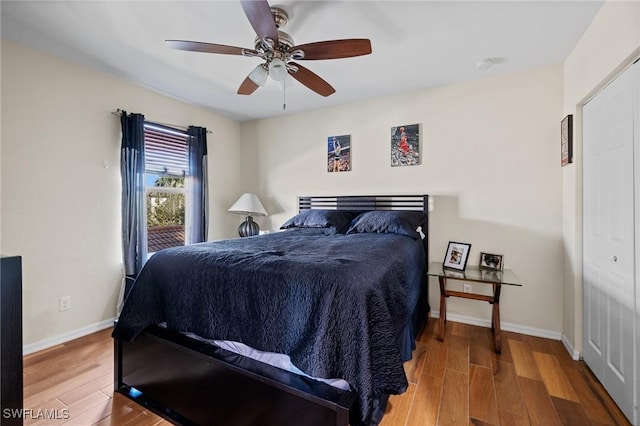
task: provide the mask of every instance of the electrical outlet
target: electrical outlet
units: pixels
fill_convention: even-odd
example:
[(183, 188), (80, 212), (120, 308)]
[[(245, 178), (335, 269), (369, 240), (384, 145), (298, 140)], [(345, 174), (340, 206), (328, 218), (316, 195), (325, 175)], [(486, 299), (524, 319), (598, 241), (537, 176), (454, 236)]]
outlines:
[(60, 297), (59, 302), (59, 311), (63, 311), (71, 309), (71, 296), (63, 296), (65, 297)]
[(472, 285), (470, 284), (463, 284), (463, 292), (466, 293), (471, 293), (472, 291)]

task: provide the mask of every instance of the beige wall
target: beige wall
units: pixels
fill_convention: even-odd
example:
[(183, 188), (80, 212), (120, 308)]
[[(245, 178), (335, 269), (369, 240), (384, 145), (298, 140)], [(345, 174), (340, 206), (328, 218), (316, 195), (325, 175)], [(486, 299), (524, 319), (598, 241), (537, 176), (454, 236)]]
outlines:
[(620, 71), (640, 56), (640, 1), (608, 1), (603, 6), (564, 64), (564, 114), (574, 114), (574, 163), (562, 169), (563, 195), (563, 212), (564, 272), (563, 334), (578, 352), (582, 352), (582, 156), (582, 106), (596, 91), (600, 89)]
[[(262, 219), (262, 226), (275, 229), (296, 212), (296, 195), (385, 194), (429, 193), (435, 196), (435, 207), (430, 226), (431, 260), (442, 261), (448, 240), (473, 243), (469, 264), (477, 264), (480, 251), (504, 254), (506, 266), (513, 269), (524, 284), (521, 288), (503, 289), (502, 319), (506, 323), (550, 332), (559, 338), (562, 326), (562, 194), (558, 136), (559, 122), (562, 112), (562, 67), (554, 66), (526, 72), (419, 91), (310, 112), (244, 123), (242, 129), (244, 186), (258, 192), (271, 216)], [(420, 123), (422, 127), (422, 165), (391, 168), (390, 163), (390, 127), (395, 125)], [(326, 169), (327, 136), (351, 134), (352, 172), (328, 173)], [(489, 320), (490, 305), (450, 298), (448, 313)], [(433, 282), (429, 291), (432, 308), (438, 310), (438, 291)]]
[[(239, 218), (226, 212), (239, 193), (240, 124), (220, 116), (111, 77), (3, 40), (2, 45), (2, 169), (1, 251), (4, 255), (23, 255), (24, 345), (50, 339), (114, 317), (121, 279), (120, 171), (119, 167), (120, 137), (119, 118), (110, 113), (118, 108), (143, 113), (149, 120), (186, 125), (200, 125), (214, 131), (208, 135), (211, 215), (210, 239), (234, 236)], [(72, 296), (72, 310), (63, 312), (57, 310), (60, 296)]]

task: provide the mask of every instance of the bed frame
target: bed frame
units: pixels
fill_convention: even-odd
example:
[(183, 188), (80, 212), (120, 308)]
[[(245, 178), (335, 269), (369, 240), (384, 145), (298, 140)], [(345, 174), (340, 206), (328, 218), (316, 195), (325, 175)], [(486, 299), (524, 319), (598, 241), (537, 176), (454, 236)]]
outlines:
[[(348, 426), (350, 414), (355, 415), (356, 396), (353, 392), (340, 390), (318, 381), (309, 379), (209, 345), (154, 324), (147, 328), (132, 343), (114, 339), (114, 354), (115, 390), (175, 424), (188, 425), (246, 425), (275, 426), (297, 425), (322, 426), (330, 425)], [(423, 211), (428, 218), (428, 195), (410, 196), (305, 196), (297, 198), (299, 211), (311, 209), (342, 210), (358, 212), (374, 210), (400, 210)], [(423, 242), (428, 266), (428, 237)], [(428, 316), (428, 307), (423, 318)]]

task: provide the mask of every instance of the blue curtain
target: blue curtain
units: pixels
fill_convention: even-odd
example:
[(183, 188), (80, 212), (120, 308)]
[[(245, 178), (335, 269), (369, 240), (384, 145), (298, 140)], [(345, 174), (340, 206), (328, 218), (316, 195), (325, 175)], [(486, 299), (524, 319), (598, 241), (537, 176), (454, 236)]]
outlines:
[(121, 115), (122, 142), (121, 150), (122, 204), (121, 208), (122, 218), (122, 235), (125, 282), (121, 292), (121, 301), (119, 301), (118, 311), (132, 284), (147, 259), (147, 247), (145, 235), (146, 219), (144, 178), (145, 174), (144, 139), (144, 116), (140, 114), (128, 114), (122, 110)]
[(207, 132), (206, 128), (193, 126), (189, 126), (188, 130), (189, 140), (188, 154), (189, 158), (189, 199), (191, 204), (189, 222), (189, 227), (187, 239), (188, 243), (197, 243), (206, 241), (208, 232), (208, 195), (207, 184), (208, 180), (207, 171)]

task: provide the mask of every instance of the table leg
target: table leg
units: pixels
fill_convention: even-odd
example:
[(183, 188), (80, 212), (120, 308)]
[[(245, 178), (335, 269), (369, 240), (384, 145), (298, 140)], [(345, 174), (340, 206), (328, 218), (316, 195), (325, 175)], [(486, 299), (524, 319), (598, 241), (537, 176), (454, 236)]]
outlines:
[(489, 302), (492, 306), (492, 314), (491, 327), (491, 331), (492, 333), (495, 332), (495, 326), (494, 328), (495, 320), (495, 306), (494, 302)]
[(444, 277), (440, 276), (439, 278), (440, 290), (440, 304), (439, 331), (438, 340), (443, 341), (444, 339), (444, 334), (446, 319), (446, 299), (445, 294), (446, 282)]
[(495, 285), (494, 294), (494, 298), (492, 312), (492, 329), (494, 333), (494, 347), (497, 354), (501, 354), (501, 339), (500, 316), (499, 302), (501, 285)]

